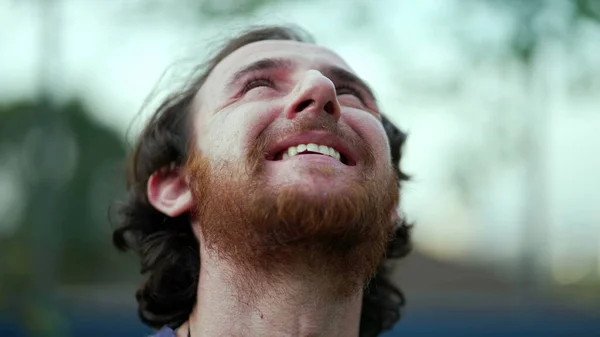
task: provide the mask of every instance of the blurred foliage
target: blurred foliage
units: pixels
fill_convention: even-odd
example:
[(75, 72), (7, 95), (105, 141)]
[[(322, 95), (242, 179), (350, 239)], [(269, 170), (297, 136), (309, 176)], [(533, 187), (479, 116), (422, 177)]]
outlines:
[[(265, 6), (276, 1), (273, 0), (248, 0), (234, 1), (212, 0), (205, 0), (201, 1), (198, 1), (198, 6), (201, 14), (215, 18), (223, 16), (228, 16), (249, 15), (254, 13)], [(279, 0), (280, 3), (287, 1), (285, 0)]]
[[(0, 289), (18, 293), (26, 293), (31, 287), (35, 273), (32, 253), (34, 244), (41, 244), (30, 233), (41, 230), (36, 225), (41, 207), (36, 202), (36, 193), (52, 193), (53, 211), (50, 218), (45, 218), (43, 226), (50, 226), (51, 237), (44, 238), (48, 244), (52, 240), (58, 240), (56, 274), (63, 284), (103, 282), (111, 275), (132, 274), (133, 262), (116, 255), (110, 245), (110, 227), (108, 223), (107, 208), (123, 191), (123, 164), (125, 153), (124, 144), (115, 133), (91, 119), (90, 114), (80, 102), (74, 101), (59, 107), (51, 118), (58, 118), (61, 122), (60, 134), (44, 132), (44, 119), (39, 117), (39, 113), (53, 113), (38, 102), (23, 102), (0, 106), (0, 146), (2, 156), (6, 158), (12, 154), (13, 170), (8, 171), (10, 175), (24, 191), (22, 212), (17, 224), (2, 224), (15, 229), (0, 237), (0, 263), (5, 276), (1, 280)], [(48, 174), (48, 167), (39, 167), (32, 156), (38, 156), (35, 144), (39, 142), (52, 142), (52, 136), (60, 139), (60, 151), (51, 155), (58, 169), (50, 182), (52, 189), (39, 190), (43, 175)], [(0, 292), (0, 296), (6, 299), (7, 295)], [(10, 168), (0, 166), (0, 170)]]
[(539, 22), (541, 17), (549, 6), (555, 5), (559, 2), (552, 0), (530, 0), (526, 1), (516, 0), (488, 0), (496, 7), (510, 10), (517, 19), (516, 23), (517, 27), (513, 35), (511, 46), (515, 54), (525, 63), (530, 63), (540, 39), (552, 34), (557, 38), (567, 39), (571, 37), (578, 23), (584, 20), (589, 20), (592, 22), (600, 23), (600, 1), (596, 0), (571, 0), (566, 3), (565, 9), (565, 14), (569, 15), (567, 31), (561, 31), (555, 27), (556, 22), (543, 24)]
[[(159, 12), (163, 13), (170, 11), (176, 12), (181, 8), (185, 8), (185, 11), (195, 13), (199, 19), (221, 19), (234, 18), (254, 15), (259, 11), (270, 5), (277, 4), (289, 4), (298, 3), (300, 0), (207, 0), (177, 1), (175, 7), (172, 1), (156, 0), (150, 0), (142, 3), (142, 10), (148, 12)], [(140, 7), (135, 5), (135, 12), (139, 12)]]
[(574, 14), (574, 19), (576, 20), (580, 18), (590, 19), (600, 23), (600, 1), (596, 0), (575, 0), (575, 6), (576, 10)]
[[(498, 172), (512, 166), (526, 165), (536, 158), (540, 160), (536, 140), (532, 138), (544, 124), (539, 119), (545, 118), (546, 112), (535, 111), (540, 108), (533, 106), (534, 96), (532, 84), (536, 63), (549, 44), (561, 45), (568, 50), (579, 31), (580, 25), (590, 23), (600, 29), (600, 0), (568, 0), (564, 1), (546, 0), (465, 0), (460, 7), (457, 14), (468, 18), (472, 11), (484, 7), (500, 14), (508, 14), (513, 26), (506, 44), (501, 46), (499, 55), (490, 52), (485, 40), (473, 38), (469, 34), (480, 35), (467, 29), (458, 30), (458, 39), (466, 55), (476, 64), (489, 62), (505, 66), (510, 69), (512, 61), (516, 61), (522, 72), (525, 85), (523, 94), (531, 97), (524, 103), (518, 103), (518, 98), (511, 96), (505, 96), (489, 102), (487, 114), (478, 113), (476, 120), (484, 121), (474, 127), (484, 130), (480, 134), (485, 136), (479, 142), (471, 143), (454, 153), (454, 166), (450, 175), (451, 182), (465, 203), (470, 204), (474, 194), (492, 179), (496, 178)], [(587, 83), (592, 80), (588, 78), (580, 81)], [(464, 24), (458, 20), (458, 26)]]
[[(137, 276), (137, 264), (133, 257), (126, 258), (112, 248), (107, 208), (123, 191), (123, 162), (125, 154), (124, 145), (115, 133), (91, 119), (89, 111), (77, 100), (54, 108), (42, 101), (26, 101), (0, 106), (0, 155), (7, 160), (0, 161), (0, 168), (22, 191), (21, 204), (16, 203), (17, 217), (2, 217), (1, 221), (17, 221), (13, 224), (1, 223), (2, 228), (11, 228), (0, 233), (0, 309), (22, 323), (31, 336), (65, 336), (68, 329), (67, 322), (56, 306), (56, 286), (109, 283)], [(43, 153), (53, 148), (52, 153)]]

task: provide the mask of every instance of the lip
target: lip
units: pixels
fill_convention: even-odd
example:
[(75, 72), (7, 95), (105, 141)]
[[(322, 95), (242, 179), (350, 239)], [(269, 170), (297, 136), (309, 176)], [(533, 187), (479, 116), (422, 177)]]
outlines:
[(273, 162), (276, 155), (281, 152), (292, 146), (303, 144), (315, 143), (316, 144), (331, 147), (337, 151), (346, 158), (347, 166), (355, 166), (357, 162), (357, 155), (338, 137), (325, 131), (311, 131), (290, 136), (270, 147), (265, 158)]

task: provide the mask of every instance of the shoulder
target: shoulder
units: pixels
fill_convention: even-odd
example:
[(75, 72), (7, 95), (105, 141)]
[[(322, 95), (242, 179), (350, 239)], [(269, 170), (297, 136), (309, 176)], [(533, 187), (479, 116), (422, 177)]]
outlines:
[(168, 327), (165, 326), (154, 334), (149, 337), (176, 337), (176, 335), (174, 331)]

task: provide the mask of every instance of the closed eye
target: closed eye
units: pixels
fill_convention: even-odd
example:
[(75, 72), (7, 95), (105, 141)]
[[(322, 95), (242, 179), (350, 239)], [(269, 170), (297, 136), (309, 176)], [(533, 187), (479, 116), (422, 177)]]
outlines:
[(254, 77), (249, 79), (245, 82), (243, 86), (242, 93), (244, 94), (248, 92), (253, 89), (260, 87), (271, 87), (271, 88), (275, 87), (275, 84), (273, 80), (269, 78), (263, 77)]
[(361, 103), (366, 104), (363, 94), (358, 89), (351, 86), (345, 85), (340, 85), (336, 87), (336, 92), (338, 96), (347, 94), (352, 95), (358, 98), (361, 102)]

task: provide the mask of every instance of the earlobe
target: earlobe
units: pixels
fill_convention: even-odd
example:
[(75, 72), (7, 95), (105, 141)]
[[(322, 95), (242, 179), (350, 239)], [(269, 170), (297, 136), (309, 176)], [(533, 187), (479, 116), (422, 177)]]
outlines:
[(171, 217), (175, 217), (187, 212), (191, 209), (193, 202), (192, 194), (184, 178), (176, 171), (171, 171), (165, 172), (161, 171), (157, 171), (149, 178), (147, 186), (147, 193), (149, 202), (158, 210)]
[(391, 213), (391, 219), (392, 223), (396, 223), (400, 218), (398, 207), (398, 205), (396, 205), (393, 209)]

